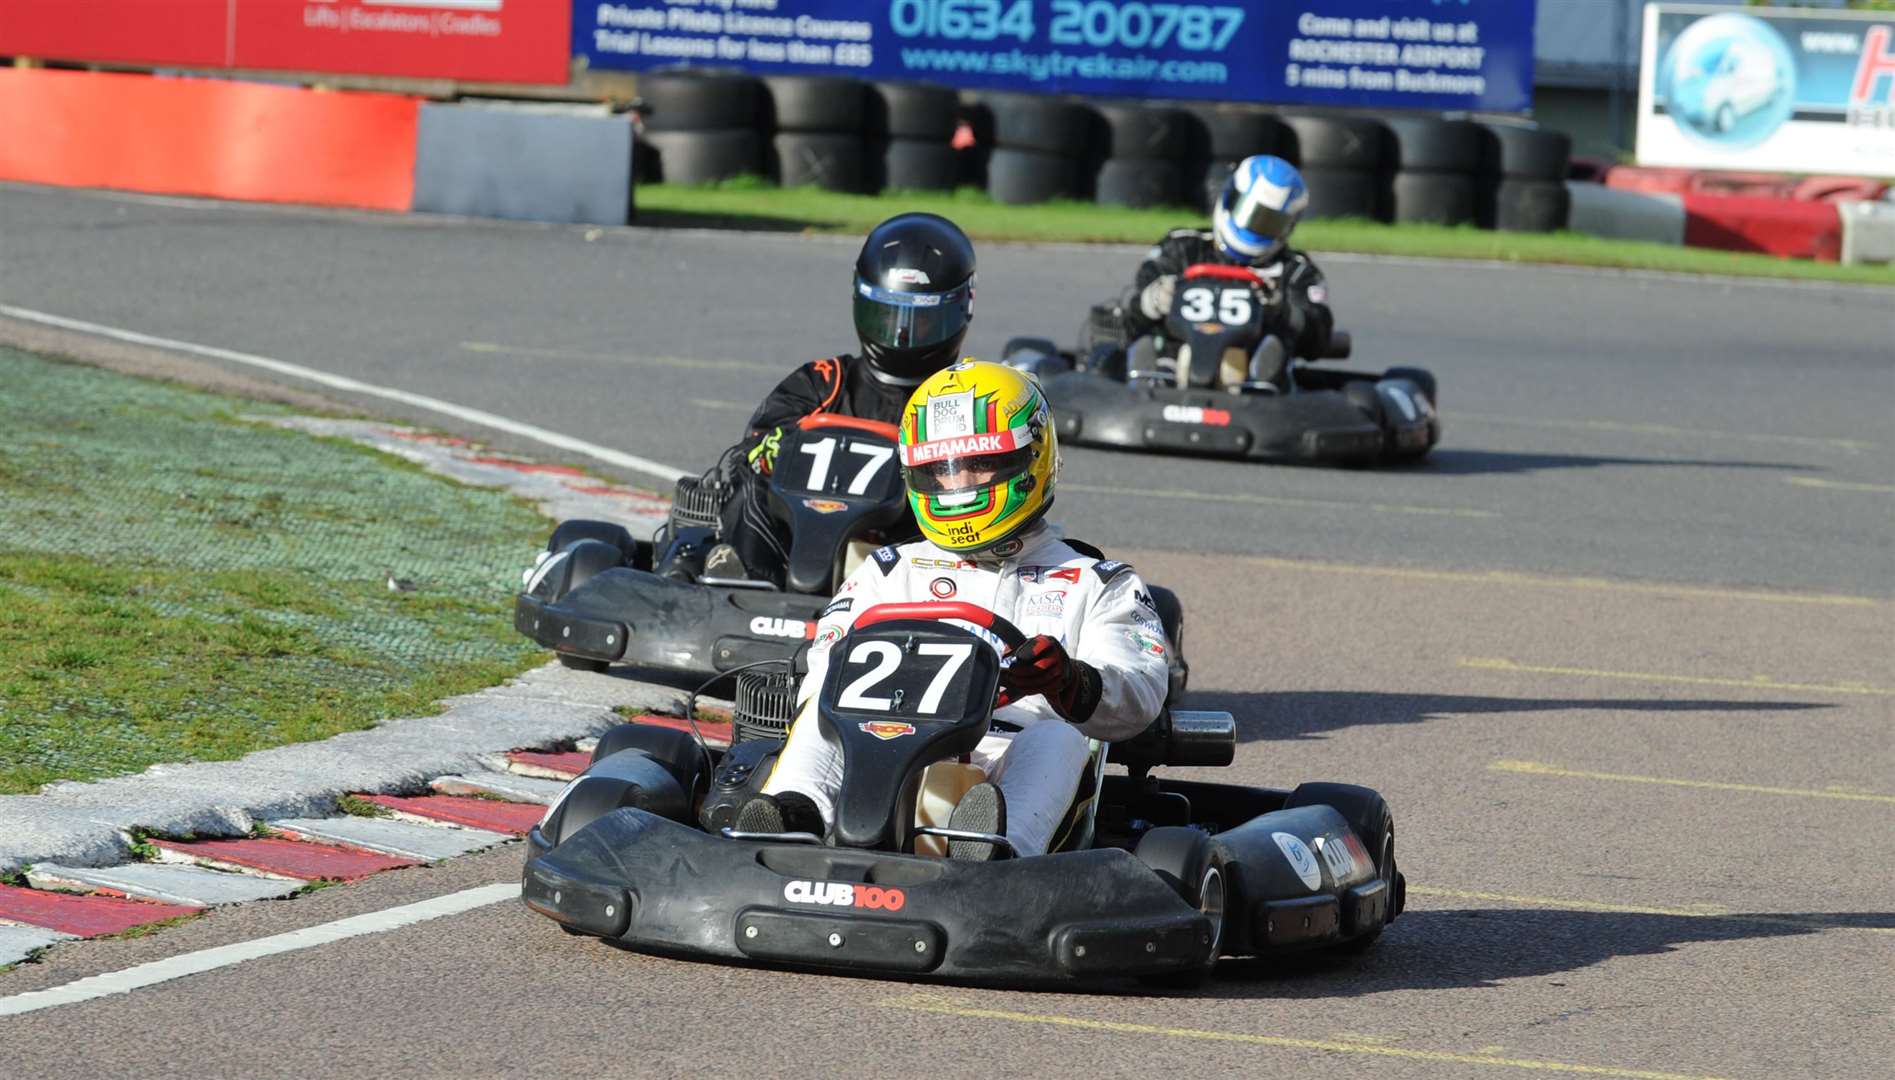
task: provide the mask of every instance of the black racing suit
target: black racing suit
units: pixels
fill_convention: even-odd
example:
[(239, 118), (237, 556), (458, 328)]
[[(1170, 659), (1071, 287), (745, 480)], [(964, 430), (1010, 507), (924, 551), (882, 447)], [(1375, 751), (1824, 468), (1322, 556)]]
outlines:
[[(769, 497), (767, 479), (774, 470), (779, 443), (800, 418), (813, 413), (831, 413), (895, 424), (914, 387), (885, 382), (877, 377), (866, 360), (849, 354), (808, 363), (789, 374), (769, 393), (751, 417), (746, 436), (726, 456), (724, 481), (733, 485), (733, 493), (724, 506), (719, 538), (734, 548), (752, 580), (769, 580), (781, 588), (785, 579), (791, 537), (788, 522)], [(890, 536), (889, 543), (907, 538)]]
[[(1271, 263), (1256, 269), (1283, 300), (1279, 328), (1293, 355), (1311, 359), (1320, 358), (1328, 349), (1334, 328), (1324, 276), (1306, 253), (1285, 246)], [(1221, 254), (1210, 230), (1180, 229), (1168, 233), (1149, 253), (1136, 272), (1134, 283), (1122, 302), (1126, 341), (1164, 330), (1165, 317), (1149, 320), (1139, 308), (1139, 294), (1151, 282), (1164, 275), (1182, 275), (1187, 267), (1199, 264), (1241, 265)]]

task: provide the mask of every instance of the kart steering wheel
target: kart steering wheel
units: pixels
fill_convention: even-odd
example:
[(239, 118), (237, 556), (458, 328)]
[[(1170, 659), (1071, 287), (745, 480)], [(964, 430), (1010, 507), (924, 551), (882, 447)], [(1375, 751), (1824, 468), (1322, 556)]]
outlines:
[[(1010, 621), (981, 606), (963, 601), (931, 601), (921, 602), (878, 604), (864, 611), (853, 623), (853, 627), (863, 627), (901, 619), (912, 619), (934, 621), (955, 620), (969, 623), (987, 630), (1000, 639), (1010, 653), (1025, 644), (1026, 636)], [(1003, 686), (996, 695), (994, 707), (999, 708), (1012, 703), (1010, 692)]]

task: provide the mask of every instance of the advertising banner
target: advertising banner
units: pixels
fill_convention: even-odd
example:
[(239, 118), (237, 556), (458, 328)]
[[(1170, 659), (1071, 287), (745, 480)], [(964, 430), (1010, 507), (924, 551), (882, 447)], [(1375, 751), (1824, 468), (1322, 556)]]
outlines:
[(1895, 13), (1787, 10), (1668, 4), (1647, 6), (1638, 116), (1637, 155), (1641, 164), (1785, 172), (1895, 176)]
[(0, 0), (0, 54), (58, 60), (451, 79), (470, 81), (565, 84), (569, 78), (570, 0), (92, 0), (84, 0), (84, 18), (75, 17), (76, 0)]
[(1526, 111), (1531, 104), (1534, 4), (1512, 0), (1250, 0), (1240, 3), (1107, 0), (574, 0), (573, 49), (593, 67), (639, 70), (682, 63), (741, 68), (760, 74), (810, 73), (939, 83), (958, 87), (1135, 98), (1177, 98), (1434, 110)]

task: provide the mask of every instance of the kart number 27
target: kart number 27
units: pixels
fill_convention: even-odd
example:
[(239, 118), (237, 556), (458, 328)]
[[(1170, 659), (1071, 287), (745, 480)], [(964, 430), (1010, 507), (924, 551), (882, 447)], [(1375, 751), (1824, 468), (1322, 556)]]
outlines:
[[(872, 639), (858, 643), (850, 652), (845, 663), (849, 665), (874, 665), (868, 672), (847, 685), (836, 700), (840, 708), (885, 712), (894, 712), (902, 702), (905, 691), (899, 688), (888, 694), (873, 695), (869, 692), (882, 688), (902, 665), (903, 650), (896, 642), (883, 639)], [(940, 657), (945, 660), (933, 675), (915, 708), (916, 714), (935, 715), (939, 713), (945, 692), (976, 646), (973, 642), (933, 642), (916, 645), (915, 652), (920, 657)]]

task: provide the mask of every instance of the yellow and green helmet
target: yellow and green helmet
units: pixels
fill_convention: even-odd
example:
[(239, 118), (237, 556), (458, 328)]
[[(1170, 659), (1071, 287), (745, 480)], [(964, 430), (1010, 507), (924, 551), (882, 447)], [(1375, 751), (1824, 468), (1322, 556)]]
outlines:
[(987, 549), (1008, 540), (1043, 515), (1051, 502), (1060, 459), (1052, 416), (1038, 384), (1029, 376), (1005, 365), (968, 359), (930, 376), (917, 388), (904, 409), (900, 430), (900, 453), (913, 513), (924, 537), (943, 549), (969, 553)]

